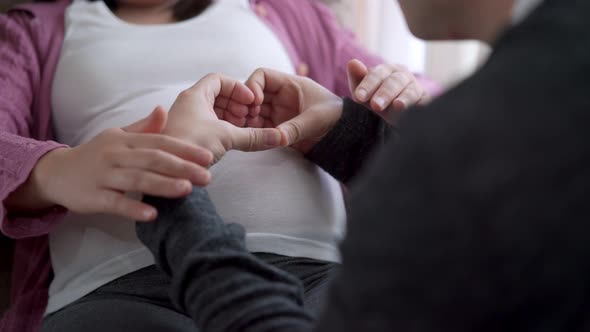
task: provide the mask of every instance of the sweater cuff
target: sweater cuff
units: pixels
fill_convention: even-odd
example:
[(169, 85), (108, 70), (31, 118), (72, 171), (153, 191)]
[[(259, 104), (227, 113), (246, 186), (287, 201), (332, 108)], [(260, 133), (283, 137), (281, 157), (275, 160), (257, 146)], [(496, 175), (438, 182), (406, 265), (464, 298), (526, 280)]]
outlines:
[(39, 159), (49, 152), (58, 148), (66, 146), (52, 141), (43, 142), (5, 133), (0, 133), (0, 148), (3, 152), (0, 158), (0, 202), (0, 230), (6, 235), (12, 238), (19, 239), (29, 237), (34, 237), (47, 234), (52, 228), (66, 213), (66, 209), (58, 206), (38, 213), (34, 216), (28, 217), (24, 217), (8, 218), (8, 212), (4, 202), (8, 196), (26, 181)]
[(345, 98), (342, 116), (331, 131), (305, 156), (341, 182), (347, 183), (358, 173), (374, 149), (383, 144), (391, 128), (378, 116), (364, 106), (356, 103), (349, 98)]

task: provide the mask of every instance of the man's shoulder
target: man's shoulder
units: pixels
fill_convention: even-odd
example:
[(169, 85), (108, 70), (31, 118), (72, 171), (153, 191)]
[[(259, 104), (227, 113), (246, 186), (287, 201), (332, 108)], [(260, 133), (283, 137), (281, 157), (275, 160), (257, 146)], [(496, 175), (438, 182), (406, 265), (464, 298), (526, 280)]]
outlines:
[(458, 85), (433, 104), (433, 112), (443, 111), (438, 116), (442, 122), (446, 118), (460, 117), (469, 123), (485, 126), (492, 122), (507, 123), (502, 128), (507, 129), (518, 126), (531, 130), (534, 124), (541, 124), (553, 127), (560, 125), (569, 126), (568, 120), (575, 119), (589, 113), (590, 105), (590, 96), (587, 92), (590, 88), (590, 63), (588, 59), (590, 47), (590, 22), (587, 18), (590, 6), (589, 2), (565, 0), (561, 1), (546, 1), (529, 17), (522, 23), (507, 30), (498, 40), (490, 57), (474, 75)]

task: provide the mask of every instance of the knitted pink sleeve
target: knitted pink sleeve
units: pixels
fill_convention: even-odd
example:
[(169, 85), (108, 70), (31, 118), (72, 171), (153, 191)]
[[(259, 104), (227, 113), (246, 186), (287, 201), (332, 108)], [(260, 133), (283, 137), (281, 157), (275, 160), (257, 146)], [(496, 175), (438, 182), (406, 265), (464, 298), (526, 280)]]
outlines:
[(31, 139), (30, 129), (33, 119), (31, 110), (34, 100), (34, 93), (40, 80), (40, 64), (33, 43), (23, 27), (21, 14), (0, 15), (0, 203), (0, 230), (9, 237), (20, 238), (36, 236), (47, 233), (51, 227), (63, 213), (63, 209), (55, 208), (35, 216), (23, 218), (10, 217), (4, 203), (9, 194), (25, 182), (36, 163), (44, 154), (51, 150), (63, 146), (54, 142), (44, 142)]

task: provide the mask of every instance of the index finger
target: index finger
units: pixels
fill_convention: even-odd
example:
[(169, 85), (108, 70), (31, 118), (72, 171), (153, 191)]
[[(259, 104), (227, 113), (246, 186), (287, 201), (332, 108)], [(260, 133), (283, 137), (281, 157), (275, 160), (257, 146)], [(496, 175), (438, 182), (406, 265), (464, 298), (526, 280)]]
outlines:
[(368, 69), (364, 63), (356, 59), (352, 59), (347, 65), (347, 73), (349, 88), (350, 93), (355, 101), (359, 102), (358, 97), (357, 99), (356, 92), (357, 88), (362, 81), (368, 74)]
[(190, 94), (199, 95), (203, 93), (209, 102), (213, 104), (218, 97), (223, 97), (228, 104), (231, 101), (244, 105), (250, 105), (254, 100), (254, 95), (250, 89), (243, 83), (237, 80), (229, 78), (220, 74), (208, 74), (187, 90)]
[(292, 79), (292, 75), (266, 68), (259, 68), (249, 77), (245, 84), (254, 94), (255, 98), (254, 101), (254, 105), (258, 106), (264, 103), (265, 93), (275, 94)]
[(212, 153), (208, 150), (204, 148), (184, 141), (180, 139), (165, 135), (151, 134), (129, 134), (127, 142), (127, 146), (132, 149), (155, 149), (164, 151), (174, 155), (182, 159), (207, 167), (212, 162), (213, 158)]

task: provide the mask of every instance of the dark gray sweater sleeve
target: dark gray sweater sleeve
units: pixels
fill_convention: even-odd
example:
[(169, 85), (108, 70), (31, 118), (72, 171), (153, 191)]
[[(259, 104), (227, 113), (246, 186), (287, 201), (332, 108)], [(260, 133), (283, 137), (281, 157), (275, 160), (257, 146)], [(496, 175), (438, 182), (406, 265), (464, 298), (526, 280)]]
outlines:
[(303, 310), (302, 287), (298, 279), (257, 259), (245, 250), (243, 229), (240, 225), (224, 224), (214, 207), (207, 192), (202, 188), (195, 188), (190, 196), (176, 200), (165, 199), (146, 196), (143, 201), (158, 208), (159, 214), (155, 223), (137, 223), (137, 233), (139, 238), (151, 251), (159, 268), (172, 278), (171, 298), (178, 308), (192, 317), (201, 331), (223, 332), (308, 331), (312, 328), (312, 318)]
[(394, 128), (390, 126), (380, 117), (362, 105), (356, 103), (345, 97), (342, 117), (331, 131), (307, 154), (307, 158), (329, 173), (342, 183), (347, 183), (358, 174), (373, 152), (391, 138), (395, 138), (396, 132)]

